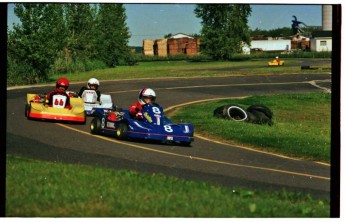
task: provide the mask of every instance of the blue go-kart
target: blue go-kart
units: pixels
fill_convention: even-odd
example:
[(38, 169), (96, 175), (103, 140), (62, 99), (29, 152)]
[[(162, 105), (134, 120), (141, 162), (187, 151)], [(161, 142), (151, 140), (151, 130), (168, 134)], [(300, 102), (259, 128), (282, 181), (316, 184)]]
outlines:
[(142, 113), (143, 118), (139, 120), (130, 117), (129, 110), (115, 111), (111, 109), (97, 108), (93, 108), (93, 118), (90, 125), (90, 130), (92, 134), (97, 134), (101, 135), (114, 136), (120, 140), (129, 139), (144, 139), (164, 142), (175, 143), (185, 146), (189, 146), (194, 139), (193, 135), (194, 133), (194, 128), (192, 124), (184, 123), (174, 124), (164, 115), (163, 108), (157, 104), (152, 105), (148, 104), (143, 107)]

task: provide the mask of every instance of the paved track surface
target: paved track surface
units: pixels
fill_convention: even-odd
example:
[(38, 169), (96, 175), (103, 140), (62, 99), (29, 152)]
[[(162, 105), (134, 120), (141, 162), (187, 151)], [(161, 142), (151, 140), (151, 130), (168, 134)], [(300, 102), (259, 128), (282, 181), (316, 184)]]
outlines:
[[(12, 89), (7, 91), (7, 116), (6, 139), (7, 153), (26, 156), (31, 158), (77, 164), (85, 164), (116, 169), (127, 169), (150, 173), (162, 173), (192, 180), (205, 181), (230, 187), (234, 189), (240, 187), (307, 192), (319, 197), (330, 199), (330, 166), (326, 164), (294, 159), (253, 150), (215, 141), (211, 141), (197, 136), (191, 147), (186, 147), (129, 141), (120, 141), (115, 138), (91, 135), (89, 131), (90, 116), (85, 125), (67, 124), (28, 120), (24, 117), (24, 108), (27, 93), (44, 93), (51, 90), (52, 86)], [(154, 88), (158, 96), (157, 102), (167, 109), (184, 104), (202, 100), (211, 100), (219, 98), (239, 97), (268, 94), (318, 92), (330, 90), (331, 75), (325, 74), (312, 74), (310, 75), (278, 75), (199, 78), (187, 79), (183, 78), (107, 81), (101, 82), (101, 91), (112, 95), (114, 103), (123, 108), (127, 108), (136, 100), (139, 89), (149, 87)], [(83, 84), (72, 84), (70, 90), (78, 91)]]

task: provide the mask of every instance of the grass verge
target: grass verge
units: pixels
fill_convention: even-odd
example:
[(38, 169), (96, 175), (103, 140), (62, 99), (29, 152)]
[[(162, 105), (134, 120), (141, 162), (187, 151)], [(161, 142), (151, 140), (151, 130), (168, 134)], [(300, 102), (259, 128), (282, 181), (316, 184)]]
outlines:
[[(138, 66), (121, 66), (114, 68), (102, 69), (79, 73), (72, 73), (61, 75), (57, 75), (51, 76), (52, 83), (58, 78), (62, 76), (69, 78), (70, 81), (85, 81), (90, 78), (96, 78), (102, 80), (131, 79), (169, 77), (187, 77), (232, 76), (239, 75), (243, 76), (250, 75), (263, 75), (272, 74), (276, 75), (281, 74), (315, 74), (315, 70), (301, 69), (301, 59), (287, 59), (285, 66), (279, 66), (268, 67), (267, 63), (269, 60), (261, 59), (263, 60), (258, 60), (231, 62), (227, 61), (219, 62), (199, 62), (177, 61), (140, 62)], [(318, 70), (318, 74), (329, 74), (330, 70)], [(322, 59), (315, 59), (312, 61), (322, 61)]]
[[(227, 141), (234, 144), (249, 146), (259, 149), (311, 160), (319, 161), (330, 162), (331, 122), (331, 94), (325, 93), (307, 93), (305, 94), (289, 94), (262, 96), (255, 96), (242, 99), (231, 99), (214, 102), (193, 105), (186, 107), (180, 108), (178, 112), (174, 112), (171, 118), (174, 122), (189, 122), (193, 124), (196, 129), (196, 133), (219, 140)], [(213, 112), (216, 108), (228, 104), (235, 104), (240, 106), (245, 109), (254, 104), (263, 104), (270, 108), (273, 113), (273, 126), (253, 124), (248, 122), (243, 122), (220, 119), (213, 117)]]
[(13, 217), (218, 217), (222, 218), (233, 217), (311, 217), (317, 218), (330, 216), (330, 204), (327, 200), (314, 199), (309, 195), (300, 193), (257, 191), (238, 189), (231, 189), (213, 185), (203, 182), (196, 182), (178, 179), (174, 177), (169, 177), (159, 174), (141, 174), (131, 171), (118, 171), (87, 166), (38, 161), (16, 156), (7, 155), (6, 162), (6, 217)]

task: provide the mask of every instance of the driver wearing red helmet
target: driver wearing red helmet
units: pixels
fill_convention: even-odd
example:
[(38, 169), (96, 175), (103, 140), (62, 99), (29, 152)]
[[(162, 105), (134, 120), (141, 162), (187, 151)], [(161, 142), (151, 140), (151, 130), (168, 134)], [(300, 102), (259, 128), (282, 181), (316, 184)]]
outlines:
[(129, 112), (132, 118), (138, 119), (142, 119), (142, 109), (145, 104), (152, 104), (154, 103), (156, 98), (156, 94), (155, 91), (150, 88), (143, 88), (139, 93), (139, 95), (138, 102), (136, 102), (129, 108)]
[(53, 96), (56, 95), (61, 95), (66, 96), (66, 100), (65, 105), (66, 108), (71, 108), (70, 105), (70, 101), (69, 96), (66, 92), (69, 86), (69, 80), (66, 78), (59, 78), (56, 82), (56, 88), (47, 94), (46, 98), (48, 101), (48, 105), (50, 105), (50, 107), (53, 103)]

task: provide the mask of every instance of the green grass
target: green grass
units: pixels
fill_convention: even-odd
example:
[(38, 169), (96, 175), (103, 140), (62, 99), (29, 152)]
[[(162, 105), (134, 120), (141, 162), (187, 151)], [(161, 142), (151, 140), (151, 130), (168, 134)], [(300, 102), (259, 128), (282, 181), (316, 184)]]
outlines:
[[(177, 61), (171, 61), (139, 62), (139, 65), (135, 66), (119, 66), (115, 68), (110, 68), (74, 74), (70, 73), (71, 74), (57, 75), (51, 76), (52, 82), (59, 77), (64, 76), (70, 79), (70, 81), (85, 81), (92, 77), (102, 80), (129, 79), (172, 77), (192, 77), (215, 76), (256, 75), (279, 74), (310, 74), (315, 73), (315, 70), (301, 70), (300, 66), (293, 66), (271, 67), (267, 66), (268, 59), (264, 59), (260, 60), (256, 60), (236, 62), (231, 61), (223, 62), (199, 62)], [(301, 64), (300, 59), (286, 59), (286, 63), (294, 63)], [(329, 73), (329, 70), (321, 70), (317, 73), (324, 74)]]
[[(221, 140), (229, 141), (230, 143), (255, 147), (262, 150), (266, 150), (295, 157), (319, 161), (330, 162), (331, 121), (331, 94), (325, 93), (307, 93), (305, 94), (288, 94), (264, 96), (255, 96), (242, 99), (231, 99), (201, 104), (181, 108), (170, 118), (176, 122), (189, 122), (193, 124), (197, 133)], [(247, 109), (250, 105), (259, 104), (263, 104), (270, 108), (273, 113), (273, 126), (255, 124), (247, 122), (242, 122), (220, 119), (213, 117), (213, 112), (216, 108), (228, 104), (235, 104)]]
[[(240, 188), (231, 189), (202, 182), (194, 182), (158, 174), (144, 174), (131, 171), (118, 171), (87, 166), (38, 161), (16, 156), (6, 155), (6, 216), (11, 217), (218, 217), (222, 218), (231, 217), (330, 217), (330, 203), (326, 200), (313, 199), (310, 195), (304, 193), (272, 192), (265, 190), (251, 190)], [(174, 113), (174, 122), (184, 121), (192, 122), (196, 127), (198, 133), (239, 144), (243, 144), (284, 154), (329, 162), (330, 148), (330, 94), (307, 94), (264, 96), (249, 97), (241, 100), (226, 100), (213, 103), (202, 104), (183, 108), (181, 113)], [(314, 73), (314, 70), (302, 70), (298, 67), (266, 67), (267, 60), (240, 62), (140, 62), (138, 66), (126, 66), (75, 74), (64, 75), (72, 81), (85, 81), (91, 77), (95, 77), (101, 80), (173, 77), (241, 75), (280, 74), (291, 73)], [(232, 102), (246, 107), (255, 103), (261, 103), (271, 108), (274, 114), (274, 125), (270, 126), (236, 122), (214, 119), (212, 115), (214, 108)], [(289, 59), (289, 62), (298, 62), (298, 59)], [(237, 67), (237, 70), (226, 70), (230, 67)], [(56, 80), (59, 75), (51, 77)]]
[(313, 217), (317, 218), (330, 216), (330, 204), (327, 200), (315, 199), (306, 194), (286, 192), (276, 192), (235, 189), (230, 189), (201, 182), (194, 182), (165, 176), (161, 174), (141, 174), (131, 171), (118, 171), (88, 166), (39, 161), (15, 156), (7, 155), (6, 162), (6, 217), (13, 217), (216, 217), (221, 218), (234, 217)]

